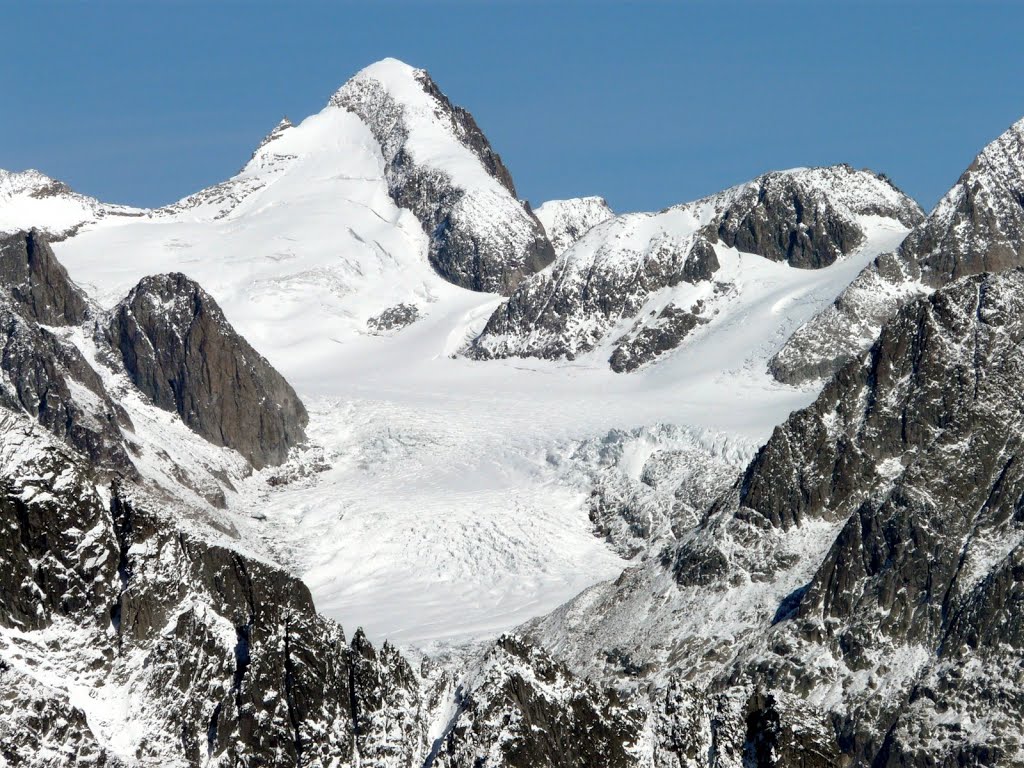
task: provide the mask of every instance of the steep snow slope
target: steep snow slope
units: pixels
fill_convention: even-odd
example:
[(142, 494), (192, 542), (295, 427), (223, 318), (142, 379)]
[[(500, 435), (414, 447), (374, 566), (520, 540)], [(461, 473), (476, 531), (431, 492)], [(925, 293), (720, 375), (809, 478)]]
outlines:
[(555, 200), (546, 202), (536, 209), (535, 214), (544, 227), (555, 251), (559, 255), (573, 245), (593, 227), (612, 217), (614, 213), (606, 201), (600, 197), (585, 197), (565, 200)]
[(414, 212), (430, 239), (428, 258), (437, 271), (450, 282), (470, 289), (508, 293), (525, 277), (551, 263), (555, 254), (541, 226), (526, 204), (518, 202), (511, 176), (468, 112), (451, 104), (425, 70), (418, 70), (394, 59), (386, 59), (362, 70), (333, 95), (329, 103), (358, 115), (370, 129), (382, 149), (389, 192), (397, 204)]

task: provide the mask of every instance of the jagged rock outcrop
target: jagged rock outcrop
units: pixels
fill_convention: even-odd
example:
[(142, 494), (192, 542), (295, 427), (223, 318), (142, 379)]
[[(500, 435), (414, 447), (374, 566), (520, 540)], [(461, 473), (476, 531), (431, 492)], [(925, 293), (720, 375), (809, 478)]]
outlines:
[(614, 216), (612, 209), (603, 198), (592, 196), (572, 199), (547, 201), (536, 209), (535, 213), (544, 228), (557, 256), (561, 254), (577, 242), (593, 227)]
[[(716, 722), (746, 728), (743, 751), (763, 754), (763, 765), (1015, 765), (1024, 753), (1019, 727), (1022, 701), (1013, 682), (1019, 678), (1021, 622), (1014, 608), (1022, 597), (1024, 531), (1021, 417), (1024, 401), (1014, 383), (1024, 369), (1024, 269), (964, 278), (903, 309), (884, 329), (871, 350), (842, 368), (811, 407), (796, 412), (776, 431), (731, 490), (722, 495), (690, 530), (678, 532), (676, 543), (611, 584), (599, 586), (528, 628), (531, 639), (556, 649), (574, 671), (635, 688), (637, 676), (663, 691), (671, 670), (713, 704), (701, 706), (693, 737), (676, 747), (703, 750), (710, 745), (705, 730)], [(657, 692), (650, 709), (654, 724), (665, 722), (664, 698)]]
[(510, 174), (467, 111), (452, 105), (426, 72), (389, 58), (365, 69), (343, 86), (330, 100), (330, 105), (353, 112), (367, 125), (382, 149), (389, 192), (396, 204), (415, 213), (430, 239), (428, 258), (440, 276), (457, 285), (474, 290), (509, 294), (524, 278), (550, 264), (556, 255), (540, 223), (526, 204), (518, 202)]
[(834, 302), (797, 331), (770, 363), (770, 371), (780, 382), (795, 384), (829, 376), (846, 361), (873, 343), (882, 325), (904, 304), (962, 276), (1012, 268), (1024, 264), (1024, 210), (1020, 202), (1024, 195), (1024, 123), (1022, 119), (982, 150), (928, 217), (911, 232), (895, 252), (883, 254), (862, 271)]
[(0, 372), (0, 406), (25, 413), (100, 465), (121, 472), (133, 473), (132, 463), (125, 449), (121, 429), (131, 425), (127, 415), (108, 395), (99, 376), (76, 347), (48, 329), (25, 317), (26, 307), (5, 297), (0, 299)]
[(541, 650), (515, 636), (503, 636), (489, 651), (469, 690), (459, 703), (459, 714), (436, 749), (432, 765), (438, 768), (458, 768), (471, 765), (490, 765), (515, 767), (588, 765), (621, 768), (638, 764), (637, 748), (644, 717), (610, 693), (602, 691), (575, 677)]
[[(620, 261), (616, 236), (608, 236), (608, 247), (602, 247), (606, 228), (619, 228), (623, 220), (619, 218), (598, 226), (550, 270), (522, 284), (509, 300), (498, 307), (489, 319), (483, 331), (466, 351), (469, 356), (479, 359), (520, 355), (572, 359), (594, 348), (618, 320), (633, 317), (641, 310), (651, 293), (686, 282), (697, 282), (714, 273), (718, 264), (713, 247), (699, 235), (691, 235), (680, 240), (666, 236), (649, 244), (639, 264), (626, 266)], [(571, 258), (579, 249), (586, 249), (592, 241), (598, 241), (585, 258)]]
[(124, 448), (121, 427), (130, 425), (127, 415), (108, 395), (100, 378), (78, 348), (60, 334), (62, 327), (82, 324), (89, 315), (88, 299), (70, 279), (42, 234), (34, 230), (0, 238), (0, 404), (9, 409), (25, 412), (54, 434), (108, 469), (131, 473), (133, 467)]
[(237, 450), (257, 468), (283, 462), (290, 448), (303, 441), (308, 417), (301, 401), (283, 377), (230, 326), (216, 302), (198, 285), (180, 273), (144, 278), (112, 312), (102, 331), (105, 341), (118, 353), (131, 380), (159, 407), (178, 413), (187, 425), (210, 442)]
[(829, 266), (842, 256), (850, 253), (864, 241), (864, 227), (857, 217), (878, 216), (893, 219), (909, 228), (922, 220), (920, 208), (891, 184), (886, 177), (855, 170), (846, 164), (832, 167), (785, 173), (770, 173), (743, 187), (727, 210), (709, 225), (723, 243), (744, 252), (754, 253), (776, 261), (784, 261), (795, 267), (815, 269)]
[[(54, 441), (24, 417), (0, 410), (0, 462), (3, 478), (5, 570), (0, 580), (0, 689), (7, 693), (0, 701), (0, 755), (18, 765), (142, 766), (147, 765), (353, 765), (375, 759), (398, 767), (419, 764), (423, 744), (420, 680), (390, 647), (378, 655), (359, 633), (349, 647), (339, 626), (317, 615), (305, 585), (285, 572), (179, 527), (131, 483), (114, 484), (108, 506), (86, 462)], [(404, 722), (407, 717), (413, 729), (408, 735), (368, 724)], [(94, 695), (79, 697), (71, 685), (85, 685)]]
[[(1005, 609), (1019, 598), (1019, 543), (1022, 537), (1020, 460), (1024, 451), (1019, 429), (1024, 403), (1013, 383), (1024, 366), (1020, 343), (1024, 336), (1024, 271), (1012, 271), (960, 280), (899, 312), (864, 358), (844, 367), (812, 408), (781, 427), (748, 473), (746, 498), (750, 506), (775, 524), (799, 524), (800, 515), (827, 516), (853, 508), (835, 541), (770, 645), (790, 648), (757, 661), (758, 674), (792, 695), (836, 687), (848, 691), (832, 723), (855, 759), (890, 765), (1005, 764), (1019, 759), (1024, 742), (1012, 723), (1019, 721), (1021, 698), (1002, 693), (1006, 664), (1021, 653), (1019, 621)], [(812, 656), (833, 658), (828, 670), (801, 668)], [(963, 724), (981, 719), (990, 724), (981, 738)], [(961, 684), (952, 666), (971, 667), (970, 683)], [(867, 674), (877, 682), (865, 691), (855, 684)], [(941, 713), (958, 712), (950, 721)]]
[(413, 304), (397, 304), (368, 319), (367, 326), (370, 333), (377, 335), (386, 335), (400, 330), (416, 321), (420, 316), (419, 308)]
[[(721, 252), (730, 247), (802, 268), (822, 268), (863, 245), (868, 227), (880, 216), (896, 227), (909, 227), (921, 220), (920, 209), (883, 177), (844, 166), (769, 173), (751, 182), (710, 197), (653, 214), (630, 214), (613, 218), (590, 229), (582, 239), (559, 256), (552, 268), (523, 282), (510, 298), (495, 310), (484, 329), (465, 352), (476, 359), (517, 356), (572, 359), (595, 348), (626, 321), (637, 318), (610, 350), (612, 368), (628, 372), (681, 345), (694, 329), (706, 323), (735, 298), (732, 279), (719, 276)], [(663, 291), (684, 284), (701, 285), (701, 290), (684, 290), (666, 302)]]

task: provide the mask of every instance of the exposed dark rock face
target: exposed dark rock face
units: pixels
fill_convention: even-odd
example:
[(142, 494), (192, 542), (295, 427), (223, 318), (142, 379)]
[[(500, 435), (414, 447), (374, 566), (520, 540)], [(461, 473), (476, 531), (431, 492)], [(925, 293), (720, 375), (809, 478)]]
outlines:
[[(715, 245), (731, 247), (801, 268), (822, 268), (857, 249), (865, 241), (864, 216), (881, 216), (897, 226), (912, 226), (921, 220), (921, 210), (885, 178), (846, 166), (769, 173), (751, 182), (710, 197), (653, 214), (625, 214), (591, 228), (581, 240), (559, 256), (552, 268), (523, 282), (504, 304), (500, 305), (465, 354), (478, 359), (523, 356), (572, 359), (595, 348), (620, 321), (635, 317), (655, 292), (684, 282), (697, 285), (712, 281), (721, 268)], [(616, 371), (632, 370), (683, 343), (690, 328), (677, 307), (648, 327), (643, 317), (628, 335), (635, 338), (613, 354), (611, 364)], [(703, 296), (704, 300), (729, 298), (731, 286), (722, 284), (716, 296)], [(689, 306), (696, 297), (688, 297), (684, 306)]]
[(703, 305), (699, 304), (688, 310), (670, 304), (659, 312), (654, 325), (641, 325), (632, 336), (628, 335), (619, 340), (609, 360), (610, 367), (617, 373), (630, 372), (666, 353), (677, 347), (689, 333), (699, 325), (708, 321), (700, 313)]
[(86, 319), (88, 303), (83, 292), (71, 282), (64, 267), (58, 262), (44, 236), (36, 230), (26, 233), (20, 233), (0, 239), (0, 283), (7, 291), (16, 304), (23, 308), (25, 316), (41, 324), (55, 326), (80, 324)]
[[(101, 500), (86, 464), (21, 417), (0, 410), (4, 486), (1, 498), (6, 571), (0, 581), (0, 626), (26, 632), (60, 626), (52, 647), (40, 647), (31, 634), (13, 635), (0, 656), (0, 688), (10, 694), (0, 701), (0, 734), (4, 756), (22, 765), (64, 765), (59, 758), (49, 763), (32, 750), (42, 748), (82, 765), (122, 765), (100, 747), (86, 718), (56, 691), (39, 684), (72, 671), (87, 685), (124, 686), (118, 695), (131, 698), (127, 718), (142, 735), (132, 764), (223, 764), (324, 766), (387, 755), (394, 765), (412, 765), (425, 737), (417, 731), (396, 740), (391, 730), (361, 727), (356, 712), (369, 721), (401, 722), (411, 701), (413, 729), (420, 727), (415, 705), (421, 698), (418, 681), (388, 647), (380, 659), (360, 634), (350, 649), (339, 626), (316, 615), (307, 587), (283, 571), (188, 534), (135, 498), (131, 483), (114, 485), (110, 507)], [(369, 681), (378, 677), (388, 684), (370, 691)]]
[(56, 447), (47, 437), (34, 425), (7, 410), (0, 410), (0, 427), (6, 452), (16, 457), (23, 454), (29, 466), (8, 467), (0, 484), (0, 516), (6, 523), (0, 527), (0, 548), (5, 554), (5, 575), (0, 581), (0, 626), (39, 630), (52, 625), (56, 618), (86, 614), (96, 621), (107, 618), (107, 607), (113, 601), (117, 583), (106, 578), (116, 570), (118, 556), (109, 514), (90, 481), (94, 480), (83, 462), (72, 460), (69, 449)]
[[(132, 473), (132, 465), (124, 448), (121, 426), (131, 426), (127, 416), (108, 396), (99, 377), (77, 348), (24, 315), (26, 307), (3, 297), (0, 301), (0, 369), (4, 374), (0, 394), (0, 405), (13, 410), (25, 412), (57, 436), (63, 439), (97, 463), (122, 472)], [(84, 397), (79, 395), (82, 390), (90, 394)]]
[[(524, 278), (550, 264), (556, 255), (542, 227), (527, 204), (518, 202), (510, 174), (467, 111), (452, 105), (424, 70), (415, 70), (396, 61), (384, 61), (360, 73), (339, 90), (329, 103), (358, 115), (367, 125), (381, 146), (390, 195), (396, 204), (415, 213), (430, 240), (428, 257), (434, 268), (444, 279), (468, 289), (509, 294)], [(479, 164), (479, 171), (462, 172), (458, 177), (430, 157), (429, 144), (439, 136), (455, 150), (470, 154)]]
[(333, 760), (350, 760), (356, 745), (350, 689), (349, 653), (340, 627), (317, 616), (305, 585), (277, 569), (173, 530), (163, 519), (118, 496), (113, 511), (123, 560), (121, 566), (125, 581), (117, 605), (119, 654), (126, 659), (139, 653), (148, 661), (131, 682), (144, 704), (136, 716), (150, 730), (146, 745), (152, 761), (163, 754), (177, 754), (191, 765), (200, 765), (209, 757), (224, 756), (229, 763), (327, 765)]
[[(1022, 474), (1020, 421), (1024, 403), (1013, 383), (1024, 369), (1020, 343), (1024, 338), (1024, 271), (964, 279), (905, 309), (887, 326), (865, 359), (844, 367), (811, 412), (781, 428), (749, 475), (747, 499), (766, 517), (775, 518), (782, 506), (767, 502), (782, 495), (781, 483), (799, 466), (798, 497), (789, 501), (798, 514), (828, 515), (841, 508), (856, 507), (800, 599), (794, 618), (778, 631), (793, 637), (794, 652), (768, 666), (767, 678), (798, 693), (824, 684), (797, 669), (811, 654), (831, 653), (841, 662), (834, 672), (842, 681), (872, 669), (883, 685), (874, 695), (850, 695), (839, 729), (849, 739), (853, 757), (885, 765), (1004, 764), (1020, 752), (1021, 733), (1007, 724), (1020, 720), (1020, 697), (1001, 693), (1008, 659), (1021, 656), (1021, 626), (1009, 607), (1019, 600)], [(981, 742), (960, 724), (984, 717), (992, 726)], [(800, 448), (789, 456), (767, 450), (781, 443)], [(902, 653), (907, 661), (895, 667), (881, 661)], [(971, 667), (968, 681), (953, 669)]]
[[(863, 242), (864, 231), (845, 206), (837, 205), (822, 187), (809, 184), (797, 173), (770, 173), (744, 188), (737, 199), (709, 229), (726, 245), (776, 261), (784, 261), (795, 267), (813, 269), (829, 266), (843, 255), (850, 253)], [(920, 211), (913, 205), (892, 206), (868, 199), (862, 205), (849, 207), (856, 214), (873, 214), (891, 217), (908, 227), (920, 222)], [(856, 181), (856, 172), (847, 165), (822, 170), (830, 174), (829, 184), (837, 185)]]
[(210, 442), (235, 449), (257, 468), (283, 462), (289, 449), (303, 440), (308, 417), (305, 408), (288, 383), (230, 326), (216, 302), (194, 282), (179, 273), (144, 278), (112, 312), (103, 331), (106, 341), (119, 353), (130, 379), (159, 407), (178, 413), (186, 424)]
[(452, 104), (425, 70), (418, 70), (415, 75), (417, 81), (425, 93), (437, 102), (438, 108), (435, 114), (447, 125), (460, 142), (472, 150), (488, 173), (498, 181), (513, 197), (518, 197), (511, 174), (502, 161), (500, 156), (491, 146), (470, 112), (462, 107)]
[(109, 750), (100, 745), (89, 728), (85, 714), (69, 702), (68, 697), (42, 685), (35, 679), (0, 661), (0, 759), (10, 766), (33, 766), (37, 768), (64, 768), (69, 765), (84, 768), (129, 768), (126, 764)]
[[(0, 581), (0, 627), (27, 633), (73, 624), (109, 625), (109, 606), (116, 597), (118, 552), (108, 511), (92, 485), (94, 479), (85, 465), (26, 416), (0, 408), (0, 476), (0, 550), (4, 554)], [(71, 704), (66, 696), (32, 676), (33, 662), (31, 650), (23, 654), (16, 644), (0, 653), (0, 759), (14, 765), (119, 767), (124, 765), (97, 742), (82, 711)], [(52, 646), (42, 652), (56, 654), (63, 643), (74, 643), (73, 638), (53, 635)], [(96, 648), (97, 658), (103, 659), (103, 650)]]
[(795, 333), (770, 364), (771, 373), (781, 382), (795, 384), (828, 376), (873, 342), (882, 326), (903, 304), (961, 277), (984, 272), (995, 272), (1024, 265), (1024, 128), (1024, 121), (1020, 121), (986, 147), (929, 215), (907, 237), (894, 253), (884, 254), (867, 267), (831, 305)]

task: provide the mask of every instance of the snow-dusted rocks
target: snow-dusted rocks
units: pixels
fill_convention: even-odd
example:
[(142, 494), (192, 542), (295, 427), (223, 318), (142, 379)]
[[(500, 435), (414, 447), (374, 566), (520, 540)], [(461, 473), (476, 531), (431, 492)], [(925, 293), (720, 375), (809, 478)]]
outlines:
[(62, 337), (62, 329), (85, 322), (90, 311), (85, 294), (70, 280), (41, 233), (16, 233), (0, 240), (0, 405), (15, 412), (23, 412), (82, 452), (99, 465), (117, 467), (119, 471), (130, 471), (131, 463), (124, 448), (121, 427), (130, 423), (126, 414), (108, 395), (100, 378), (79, 349)]
[(559, 255), (573, 245), (594, 226), (612, 217), (614, 213), (606, 201), (600, 197), (592, 196), (562, 200), (547, 201), (535, 210), (535, 214), (544, 227), (555, 251)]
[(64, 183), (51, 178), (35, 170), (12, 172), (0, 169), (0, 233), (10, 233), (37, 228), (44, 232), (50, 239), (57, 240), (71, 236), (82, 226), (105, 218), (130, 217), (144, 215), (144, 210), (123, 206), (103, 203), (93, 198), (74, 192)]
[(636, 750), (643, 722), (642, 712), (632, 711), (612, 694), (577, 678), (543, 651), (517, 636), (502, 636), (487, 653), (458, 704), (458, 713), (437, 746), (429, 764), (438, 768), (461, 768), (478, 764), (524, 768), (541, 765), (579, 765), (621, 768), (638, 765)]
[(364, 69), (343, 86), (330, 100), (330, 105), (353, 112), (369, 127), (383, 154), (389, 192), (399, 206), (414, 212), (430, 239), (429, 260), (440, 275), (457, 285), (479, 291), (510, 293), (523, 278), (550, 264), (555, 254), (543, 228), (528, 207), (518, 201), (510, 175), (468, 112), (452, 105), (426, 73), (390, 58)]
[(866, 244), (867, 232), (880, 220), (906, 229), (921, 220), (919, 208), (882, 176), (844, 166), (769, 173), (751, 182), (707, 198), (652, 214), (626, 214), (595, 226), (558, 258), (550, 269), (522, 283), (508, 301), (499, 306), (466, 353), (475, 358), (529, 356), (572, 359), (595, 348), (606, 339), (611, 342), (611, 364), (616, 371), (630, 371), (681, 345), (693, 330), (741, 301), (732, 276), (716, 276), (722, 252), (747, 252), (799, 268), (825, 268)]
[(894, 220), (909, 228), (922, 219), (920, 208), (885, 177), (866, 170), (857, 171), (847, 165), (765, 174), (752, 182), (722, 194), (711, 224), (722, 242), (741, 251), (753, 253), (800, 268), (819, 268), (828, 266), (860, 245), (865, 235), (863, 217), (876, 216)]
[(657, 730), (668, 714), (673, 670), (697, 689), (685, 695), (705, 725), (694, 724), (683, 746), (706, 748), (703, 733), (716, 722), (746, 734), (738, 753), (761, 745), (779, 761), (767, 764), (996, 765), (1017, 763), (1024, 747), (1018, 726), (1024, 700), (1005, 675), (1020, 662), (1021, 553), (1024, 530), (1019, 512), (1022, 396), (1015, 381), (1024, 367), (1024, 269), (962, 279), (905, 308), (885, 326), (874, 347), (839, 370), (813, 405), (795, 413), (774, 434), (740, 478), (675, 545), (610, 584), (594, 588), (531, 627), (528, 634), (580, 672), (637, 690), (656, 680), (650, 712)]
[(219, 306), (200, 286), (179, 273), (144, 278), (112, 312), (101, 334), (119, 355), (131, 380), (159, 407), (177, 412), (186, 424), (210, 442), (235, 449), (257, 468), (283, 462), (290, 448), (303, 441), (308, 418), (304, 406), (286, 380), (230, 326)]
[(829, 375), (851, 357), (871, 344), (882, 325), (903, 304), (961, 276), (1006, 269), (1024, 264), (1024, 157), (1024, 119), (1016, 123), (982, 150), (928, 217), (911, 232), (898, 250), (878, 256), (830, 306), (796, 332), (771, 362), (771, 372), (781, 381), (794, 384)]
[[(90, 465), (23, 417), (0, 410), (0, 510), (5, 524), (0, 529), (5, 565), (0, 577), (0, 742), (4, 761), (27, 766), (79, 765), (116, 767), (266, 765), (353, 766), (372, 760), (382, 765), (409, 765), (420, 762), (426, 736), (420, 702), (428, 698), (416, 673), (388, 647), (377, 653), (358, 632), (350, 647), (340, 627), (316, 614), (306, 586), (274, 566), (215, 543), (126, 480), (96, 487)], [(407, 732), (392, 726), (408, 722)]]

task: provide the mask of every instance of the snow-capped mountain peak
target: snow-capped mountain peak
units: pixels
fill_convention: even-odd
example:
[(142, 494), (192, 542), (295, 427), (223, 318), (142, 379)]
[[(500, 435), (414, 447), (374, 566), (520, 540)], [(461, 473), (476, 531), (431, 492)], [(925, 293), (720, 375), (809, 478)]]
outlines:
[(388, 58), (366, 67), (350, 79), (330, 98), (329, 105), (354, 111), (366, 120), (359, 107), (369, 99), (386, 106), (389, 114), (372, 115), (369, 122), (389, 123), (382, 149), (386, 159), (401, 151), (409, 155), (416, 164), (443, 170), (458, 188), (486, 187), (496, 181), (514, 196), (515, 189), (507, 172), (468, 113), (452, 104), (444, 95), (425, 69), (418, 69), (396, 59)]
[(356, 114), (368, 127), (382, 150), (389, 193), (398, 205), (415, 213), (430, 238), (429, 260), (436, 270), (449, 281), (472, 290), (508, 293), (527, 275), (537, 272), (553, 260), (555, 253), (538, 219), (516, 197), (510, 174), (470, 114), (450, 102), (426, 72), (389, 58), (362, 70), (333, 95), (329, 104)]
[(33, 169), (17, 172), (0, 169), (0, 233), (10, 233), (37, 228), (44, 232), (53, 240), (63, 239), (73, 234), (86, 222), (94, 221), (110, 216), (141, 216), (144, 211), (126, 206), (103, 203), (96, 199), (73, 191), (68, 185)]

